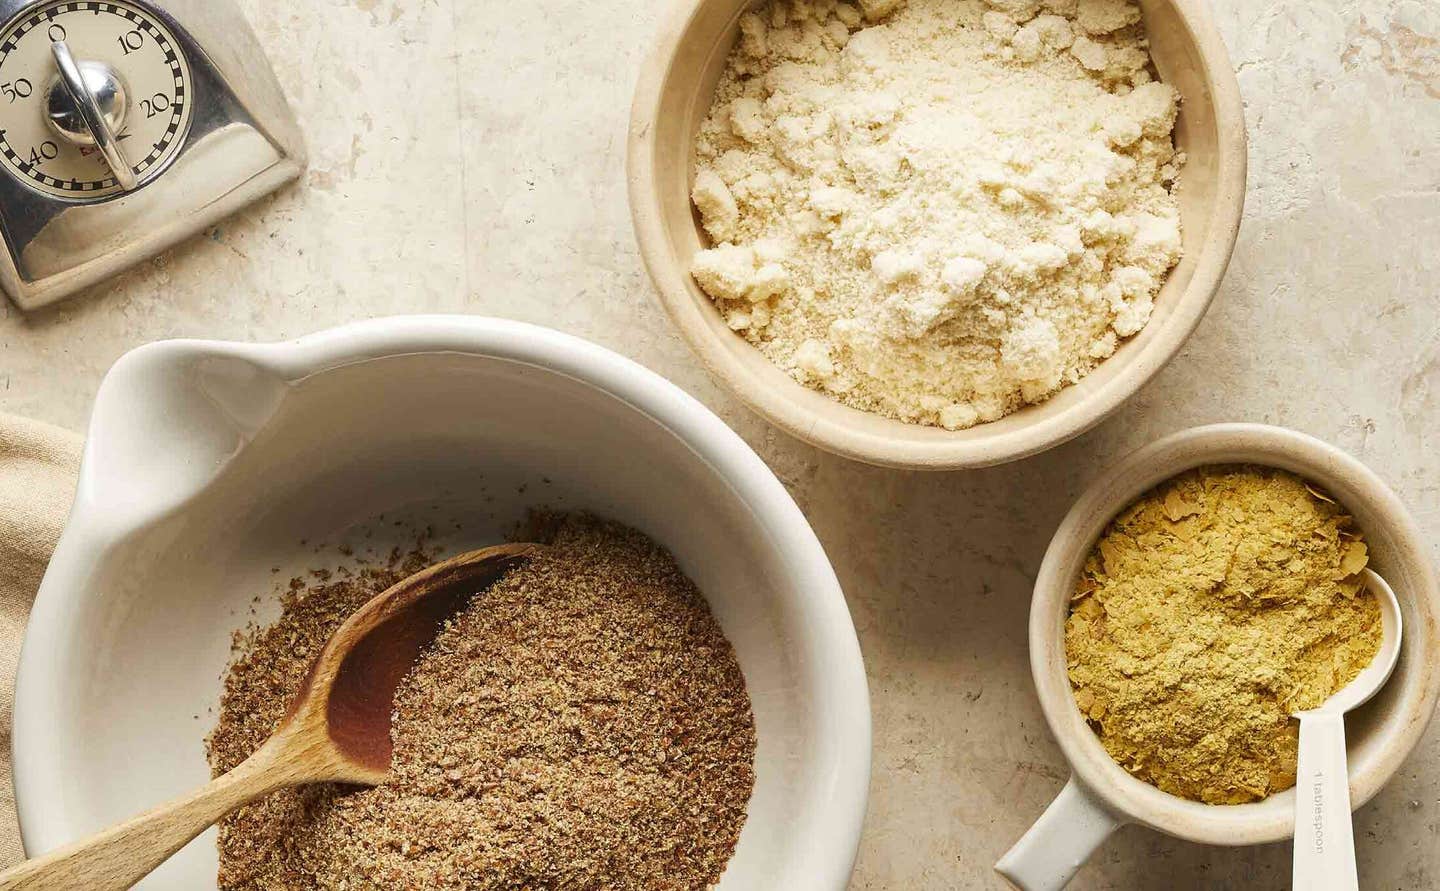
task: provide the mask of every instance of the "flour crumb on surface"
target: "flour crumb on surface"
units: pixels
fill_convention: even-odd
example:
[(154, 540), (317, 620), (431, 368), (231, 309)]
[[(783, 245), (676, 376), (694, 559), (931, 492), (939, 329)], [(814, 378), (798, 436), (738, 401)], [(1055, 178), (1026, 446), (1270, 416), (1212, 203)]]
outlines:
[(696, 142), (697, 170), (692, 196), (713, 246), (696, 254), (691, 273), (734, 329), (795, 379), (855, 407), (910, 422), (959, 429), (1002, 417), (1081, 379), (1148, 323), (1159, 288), (1181, 255), (1180, 218), (1173, 187), (1183, 160), (1172, 147), (1179, 94), (1153, 77), (1138, 6), (1130, 0), (778, 0), (742, 16), (739, 39)]

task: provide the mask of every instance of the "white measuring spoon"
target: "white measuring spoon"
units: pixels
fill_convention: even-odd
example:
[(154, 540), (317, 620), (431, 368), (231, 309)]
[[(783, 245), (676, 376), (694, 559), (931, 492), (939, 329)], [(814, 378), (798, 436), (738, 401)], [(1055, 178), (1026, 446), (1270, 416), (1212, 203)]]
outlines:
[(1363, 574), (1365, 588), (1373, 593), (1379, 605), (1384, 635), (1375, 658), (1354, 680), (1323, 703), (1318, 709), (1295, 713), (1300, 722), (1292, 886), (1297, 891), (1358, 891), (1348, 778), (1344, 722), (1344, 714), (1366, 702), (1386, 683), (1396, 664), (1401, 646), (1402, 628), (1401, 612), (1393, 590), (1377, 573), (1366, 569)]

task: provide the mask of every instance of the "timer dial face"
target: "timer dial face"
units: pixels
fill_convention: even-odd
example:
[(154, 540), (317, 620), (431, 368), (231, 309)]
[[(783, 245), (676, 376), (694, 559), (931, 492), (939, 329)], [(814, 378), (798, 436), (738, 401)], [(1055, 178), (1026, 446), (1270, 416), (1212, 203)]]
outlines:
[(77, 60), (105, 63), (118, 72), (129, 96), (125, 118), (115, 127), (121, 150), (142, 185), (157, 175), (175, 158), (189, 130), (192, 103), (190, 67), (172, 34), (158, 17), (135, 4), (113, 0), (53, 0), (23, 9), (0, 33), (0, 164), (34, 189), (62, 198), (85, 201), (121, 193), (122, 189), (98, 149), (74, 144), (57, 133), (47, 121), (47, 94), (58, 73), (51, 45), (64, 39)]

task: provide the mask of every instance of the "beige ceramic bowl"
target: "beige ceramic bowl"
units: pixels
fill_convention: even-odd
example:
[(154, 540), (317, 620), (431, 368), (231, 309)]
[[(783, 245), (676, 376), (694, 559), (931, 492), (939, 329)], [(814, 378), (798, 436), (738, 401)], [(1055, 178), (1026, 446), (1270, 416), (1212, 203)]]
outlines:
[(690, 204), (694, 142), (738, 31), (739, 16), (754, 4), (749, 0), (679, 0), (660, 28), (657, 47), (644, 66), (634, 100), (629, 145), (629, 191), (638, 243), (664, 305), (686, 340), (711, 371), (757, 411), (788, 432), (832, 452), (874, 464), (917, 469), (947, 469), (995, 464), (1041, 452), (1081, 433), (1106, 417), (1161, 369), (1175, 355), (1203, 317), (1223, 276), (1238, 231), (1245, 189), (1246, 141), (1240, 93), (1228, 57), (1202, 0), (1141, 0), (1159, 74), (1184, 95), (1175, 138), (1189, 158), (1182, 180), (1181, 203), (1185, 256), (1161, 291), (1151, 323), (1090, 376), (1049, 401), (992, 423), (959, 432), (908, 424), (852, 409), (792, 380), (729, 328), (688, 273), (691, 257), (707, 243)]
[(1027, 891), (1059, 888), (1114, 829), (1126, 823), (1140, 823), (1178, 837), (1209, 844), (1240, 845), (1275, 842), (1293, 835), (1295, 802), (1293, 789), (1256, 803), (1232, 806), (1207, 805), (1175, 797), (1131, 776), (1109, 757), (1076, 705), (1068, 679), (1063, 635), (1071, 593), (1091, 548), (1111, 519), (1124, 507), (1153, 486), (1187, 469), (1210, 464), (1251, 463), (1286, 469), (1323, 487), (1353, 514), (1370, 547), (1373, 568), (1392, 585), (1402, 608), (1404, 633), (1400, 658), (1392, 677), (1375, 698), (1346, 717), (1352, 807), (1363, 805), (1392, 777), (1419, 740), (1433, 712), (1440, 689), (1440, 655), (1437, 651), (1440, 592), (1427, 548), (1413, 519), (1388, 486), (1364, 465), (1337, 448), (1295, 431), (1255, 424), (1230, 424), (1189, 429), (1134, 453), (1094, 483), (1063, 520), (1042, 563), (1033, 598), (1029, 636), (1032, 672), (1046, 720), (1074, 772), (1069, 785), (997, 869)]

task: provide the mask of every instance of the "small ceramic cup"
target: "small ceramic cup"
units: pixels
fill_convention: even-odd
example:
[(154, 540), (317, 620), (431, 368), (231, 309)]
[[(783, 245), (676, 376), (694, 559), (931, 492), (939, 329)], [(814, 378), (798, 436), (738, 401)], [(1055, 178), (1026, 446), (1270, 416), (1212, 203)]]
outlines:
[(1046, 720), (1073, 772), (1069, 783), (1029, 831), (996, 866), (997, 871), (1022, 891), (1054, 891), (1063, 887), (1108, 836), (1125, 823), (1139, 823), (1180, 838), (1215, 845), (1244, 845), (1276, 842), (1294, 835), (1294, 789), (1249, 804), (1220, 806), (1193, 802), (1164, 792), (1130, 775), (1111, 759), (1075, 703), (1067, 673), (1064, 628), (1074, 584), (1095, 541), (1118, 512), (1147, 490), (1183, 471), (1205, 465), (1248, 463), (1286, 469), (1326, 489), (1354, 516), (1370, 547), (1372, 567), (1391, 584), (1401, 602), (1405, 631), (1400, 660), (1389, 682), (1371, 702), (1346, 717), (1352, 807), (1363, 805), (1389, 780), (1417, 743), (1434, 710), (1440, 687), (1440, 664), (1437, 660), (1437, 620), (1440, 616), (1440, 587), (1417, 525), (1391, 489), (1363, 464), (1335, 447), (1298, 432), (1257, 424), (1229, 424), (1187, 429), (1130, 455), (1095, 482), (1070, 511), (1055, 535), (1038, 575), (1032, 605), (1029, 634), (1032, 672)]

